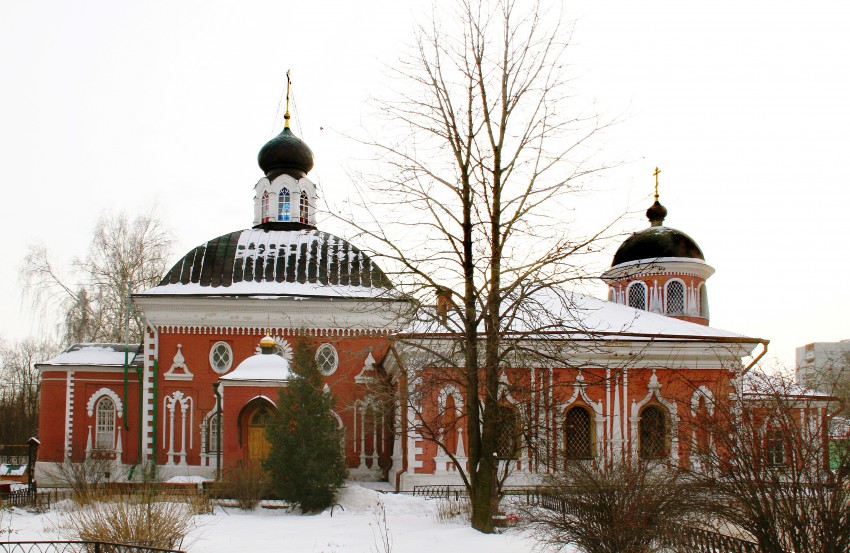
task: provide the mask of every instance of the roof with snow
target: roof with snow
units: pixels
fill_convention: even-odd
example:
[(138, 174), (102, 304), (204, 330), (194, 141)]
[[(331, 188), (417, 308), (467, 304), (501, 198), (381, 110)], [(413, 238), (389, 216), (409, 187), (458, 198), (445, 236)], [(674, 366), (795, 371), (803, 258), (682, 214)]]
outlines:
[(138, 295), (280, 295), (373, 298), (388, 294), (393, 288), (385, 273), (363, 252), (345, 240), (331, 234), (312, 229), (282, 230), (255, 228), (233, 232), (217, 237), (189, 251), (165, 276), (157, 287), (145, 291)]
[(78, 343), (72, 345), (55, 357), (38, 365), (87, 365), (110, 366), (123, 366), (125, 359), (125, 349), (129, 351), (128, 361), (131, 366), (141, 366), (142, 356), (141, 358), (142, 345), (129, 344), (129, 350), (125, 344), (109, 343)]
[[(656, 337), (683, 337), (703, 339), (740, 340), (744, 342), (755, 342), (759, 340), (728, 331), (686, 321), (573, 292), (551, 288), (539, 291), (532, 297), (526, 298), (507, 332), (551, 334), (561, 333), (575, 335), (601, 336), (609, 335)], [(438, 325), (433, 314), (422, 314), (421, 319), (409, 324), (402, 334), (435, 333), (457, 330), (461, 327), (449, 320), (447, 325)]]
[(292, 377), (289, 361), (279, 355), (263, 352), (251, 356), (240, 363), (236, 369), (219, 378), (224, 383), (241, 381), (280, 383), (287, 381)]

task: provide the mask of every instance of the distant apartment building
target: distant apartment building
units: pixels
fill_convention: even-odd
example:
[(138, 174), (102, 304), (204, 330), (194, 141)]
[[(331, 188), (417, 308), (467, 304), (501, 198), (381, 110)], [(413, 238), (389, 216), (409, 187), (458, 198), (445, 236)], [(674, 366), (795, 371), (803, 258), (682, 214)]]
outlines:
[(839, 379), (850, 380), (850, 338), (836, 342), (815, 342), (796, 348), (796, 354), (795, 373), (798, 384), (825, 393), (832, 393)]

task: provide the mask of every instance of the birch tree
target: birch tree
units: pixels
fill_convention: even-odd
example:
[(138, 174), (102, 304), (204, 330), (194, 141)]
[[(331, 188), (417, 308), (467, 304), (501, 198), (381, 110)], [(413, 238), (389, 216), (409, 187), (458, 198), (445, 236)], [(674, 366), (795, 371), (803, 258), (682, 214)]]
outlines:
[(173, 241), (171, 234), (153, 213), (140, 214), (131, 219), (124, 213), (103, 213), (96, 223), (87, 256), (71, 260), (71, 270), (65, 275), (51, 259), (45, 246), (33, 246), (25, 258), (20, 272), (21, 278), (35, 307), (58, 310), (57, 329), (63, 342), (124, 342), (125, 317), (129, 318), (129, 340), (139, 343), (144, 326), (138, 313), (127, 300), (128, 294), (157, 285), (168, 267)]

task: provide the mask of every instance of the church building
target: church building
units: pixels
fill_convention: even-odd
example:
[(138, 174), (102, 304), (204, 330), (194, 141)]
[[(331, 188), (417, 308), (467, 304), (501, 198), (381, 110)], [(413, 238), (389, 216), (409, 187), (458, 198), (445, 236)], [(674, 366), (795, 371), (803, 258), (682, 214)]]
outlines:
[[(107, 460), (111, 480), (134, 479), (155, 464), (160, 477), (200, 476), (209, 478), (261, 462), (269, 450), (264, 429), (289, 378), (293, 344), (304, 339), (314, 350), (325, 390), (335, 396), (334, 415), (344, 434), (344, 446), (351, 479), (387, 480), (397, 489), (410, 490), (414, 485), (460, 483), (456, 468), (465, 464), (468, 444), (461, 418), (464, 393), (449, 382), (427, 395), (413, 395), (408, 376), (414, 372), (437, 375), (446, 369), (416, 352), (421, 344), (449, 340), (436, 313), (432, 324), (420, 327), (403, 322), (408, 303), (380, 267), (355, 245), (316, 227), (316, 185), (307, 177), (313, 166), (313, 152), (289, 128), (288, 115), (285, 129), (261, 148), (257, 162), (264, 175), (254, 186), (254, 219), (251, 227), (218, 236), (188, 251), (164, 276), (158, 286), (132, 295), (146, 322), (143, 344), (128, 349), (119, 344), (75, 344), (55, 358), (37, 365), (41, 379), (39, 476), (44, 484), (51, 463)], [(682, 232), (662, 225), (667, 212), (657, 197), (647, 214), (651, 226), (628, 237), (616, 252), (611, 268), (601, 276), (609, 285), (608, 301), (572, 294), (572, 308), (560, 314), (562, 331), (527, 338), (569, 348), (569, 363), (542, 362), (506, 370), (500, 419), (516, 421), (500, 443), (500, 455), (513, 483), (532, 482), (569, 459), (601, 460), (634, 457), (662, 460), (672, 466), (694, 466), (699, 447), (709, 447), (685, 421), (713, 405), (710, 398), (731, 393), (740, 386), (745, 360), (767, 342), (709, 327), (707, 280), (713, 272), (695, 241)]]

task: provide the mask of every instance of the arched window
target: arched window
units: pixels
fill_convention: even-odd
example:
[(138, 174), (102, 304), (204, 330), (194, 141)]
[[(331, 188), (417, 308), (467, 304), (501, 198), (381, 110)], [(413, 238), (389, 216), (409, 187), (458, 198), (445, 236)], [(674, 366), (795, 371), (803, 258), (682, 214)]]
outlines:
[(498, 459), (515, 459), (519, 457), (520, 449), (520, 427), (516, 409), (510, 406), (500, 405), (497, 411), (497, 442), (496, 447)]
[(446, 451), (452, 454), (457, 454), (458, 434), (458, 411), (454, 395), (450, 393), (446, 397), (444, 411), (442, 417), (441, 425), (443, 434), (443, 441)]
[(95, 449), (102, 450), (110, 450), (114, 449), (115, 443), (115, 418), (116, 414), (114, 401), (109, 397), (105, 396), (98, 400), (96, 407), (96, 430)]
[(278, 211), (278, 221), (282, 221), (287, 222), (291, 220), (291, 213), (290, 194), (289, 189), (285, 187), (279, 192)]
[(645, 283), (641, 282), (635, 282), (629, 285), (627, 293), (628, 299), (628, 305), (633, 308), (644, 310), (647, 310), (647, 288)]
[(708, 303), (707, 288), (704, 283), (700, 286), (699, 297), (700, 302), (699, 307), (700, 316), (707, 319), (709, 318), (709, 308)]
[(305, 191), (302, 191), (300, 197), (300, 222), (305, 223), (309, 223), (309, 212), (308, 197)]
[(268, 191), (265, 191), (262, 196), (261, 201), (261, 222), (266, 222), (269, 217), (269, 195)]
[(593, 458), (592, 428), (592, 418), (590, 413), (585, 407), (575, 406), (568, 410), (566, 414), (564, 431), (565, 433), (565, 458), (569, 460), (589, 459)]
[(683, 282), (676, 280), (672, 280), (667, 283), (666, 288), (666, 313), (669, 315), (684, 315), (684, 308), (685, 294)]
[(700, 455), (704, 455), (709, 453), (710, 445), (710, 434), (709, 430), (711, 422), (709, 412), (706, 403), (706, 398), (702, 393), (699, 397), (697, 407), (695, 411), (696, 415), (696, 438), (695, 442), (696, 449), (696, 453)]
[(639, 427), (639, 454), (641, 460), (654, 460), (663, 459), (667, 454), (667, 424), (665, 415), (661, 408), (656, 406), (645, 407), (640, 416)]
[(219, 435), (220, 415), (213, 413), (207, 418), (207, 442), (206, 453), (215, 453), (219, 451)]

